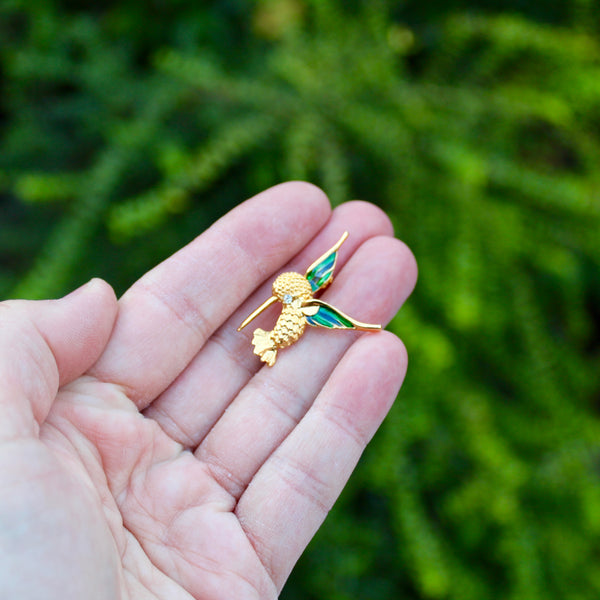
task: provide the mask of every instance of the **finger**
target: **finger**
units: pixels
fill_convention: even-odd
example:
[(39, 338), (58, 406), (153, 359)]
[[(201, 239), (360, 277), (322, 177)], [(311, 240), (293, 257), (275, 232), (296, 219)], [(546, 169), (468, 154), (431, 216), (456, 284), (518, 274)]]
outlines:
[(407, 361), (404, 346), (393, 334), (384, 331), (380, 335), (364, 336), (345, 355), (312, 407), (295, 429), (258, 472), (238, 502), (236, 513), (249, 539), (256, 550), (263, 564), (280, 590), (294, 564), (320, 525), (344, 486), (366, 445), (376, 430), (395, 398), (405, 374)]
[[(238, 498), (262, 464), (293, 429), (306, 412), (344, 353), (361, 333), (310, 328), (296, 344), (282, 352), (273, 369), (263, 368), (235, 399), (196, 450), (196, 456), (210, 466), (212, 474), (227, 491)], [(358, 250), (340, 274), (335, 285), (326, 296), (327, 301), (362, 320), (385, 323), (392, 318), (412, 289), (416, 274), (412, 255), (405, 245), (395, 239), (378, 237), (368, 241)], [(375, 341), (386, 338), (379, 332), (366, 334)]]
[[(271, 295), (272, 280), (268, 280), (209, 338), (202, 350), (174, 382), (145, 412), (146, 416), (154, 418), (171, 437), (187, 447), (195, 448), (217, 421), (231, 401), (263, 365), (252, 352), (251, 338), (254, 327), (263, 324), (267, 329), (272, 327), (277, 317), (277, 308), (267, 312), (241, 333), (236, 328), (249, 313)], [(372, 237), (380, 235), (393, 235), (393, 229), (387, 216), (378, 208), (371, 204), (356, 201), (347, 203), (336, 208), (327, 224), (304, 250), (281, 270), (305, 273), (306, 267), (337, 241), (343, 231), (350, 231), (351, 235), (341, 247), (336, 268), (335, 280), (348, 259), (363, 242)]]
[(213, 332), (265, 278), (287, 261), (311, 239), (327, 220), (330, 210), (328, 201), (319, 189), (309, 184), (293, 182), (274, 187), (245, 202), (229, 213), (192, 242), (148, 273), (132, 286), (119, 301), (119, 314), (110, 343), (93, 370), (93, 374), (103, 380), (120, 384), (139, 408), (145, 408), (183, 370)]
[(96, 279), (62, 299), (38, 301), (7, 301), (0, 304), (0, 379), (2, 383), (0, 394), (0, 439), (36, 434), (38, 425), (45, 419), (59, 387), (81, 375), (94, 363), (105, 346), (110, 335), (117, 310), (117, 303), (112, 289), (106, 282)]

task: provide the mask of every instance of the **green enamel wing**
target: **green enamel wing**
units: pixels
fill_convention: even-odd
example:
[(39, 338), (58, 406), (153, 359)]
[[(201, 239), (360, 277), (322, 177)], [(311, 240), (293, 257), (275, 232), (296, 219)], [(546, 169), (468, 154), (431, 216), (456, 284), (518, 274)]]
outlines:
[[(320, 300), (312, 298), (305, 302), (301, 309), (304, 314), (309, 325), (319, 327), (345, 329), (378, 330), (381, 326), (358, 322), (332, 306)], [(334, 246), (308, 267), (305, 276), (314, 293), (322, 290), (332, 282), (339, 248), (349, 235), (345, 231), (341, 238)]]
[(329, 250), (308, 267), (305, 277), (310, 284), (314, 293), (323, 289), (329, 285), (333, 278), (333, 273), (337, 259), (339, 249), (348, 236), (348, 232), (344, 232), (339, 241)]

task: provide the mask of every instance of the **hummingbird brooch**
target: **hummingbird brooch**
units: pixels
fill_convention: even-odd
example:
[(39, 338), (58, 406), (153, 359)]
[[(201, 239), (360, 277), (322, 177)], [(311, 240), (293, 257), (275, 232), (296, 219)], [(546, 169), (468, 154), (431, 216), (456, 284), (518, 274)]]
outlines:
[(287, 272), (280, 275), (275, 279), (272, 288), (273, 295), (246, 318), (238, 328), (239, 332), (269, 306), (278, 301), (284, 305), (273, 330), (268, 331), (258, 328), (254, 331), (253, 338), (254, 353), (270, 366), (274, 366), (278, 350), (296, 342), (304, 332), (307, 323), (312, 326), (333, 329), (348, 329), (368, 331), (381, 330), (381, 325), (362, 323), (351, 318), (332, 306), (318, 299), (312, 298), (314, 294), (326, 288), (332, 281), (339, 248), (349, 235), (345, 231), (340, 240), (329, 250), (309, 266), (304, 276), (295, 272)]

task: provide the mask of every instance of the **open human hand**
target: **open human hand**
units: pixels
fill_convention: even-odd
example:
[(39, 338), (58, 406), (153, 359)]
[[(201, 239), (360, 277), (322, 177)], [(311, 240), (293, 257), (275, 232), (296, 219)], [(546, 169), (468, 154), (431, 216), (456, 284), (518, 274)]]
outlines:
[[(264, 367), (251, 350), (251, 331), (236, 332), (243, 318), (270, 294), (271, 280), (282, 269), (301, 271), (348, 230), (351, 235), (340, 251), (335, 281), (323, 297), (344, 311), (370, 322), (387, 322), (409, 295), (416, 281), (416, 262), (405, 245), (393, 238), (389, 221), (379, 209), (362, 202), (349, 202), (332, 211), (323, 193), (309, 184), (287, 183), (268, 190), (237, 207), (191, 243), (141, 278), (117, 302), (109, 285), (97, 279), (60, 300), (3, 302), (0, 310), (0, 598), (24, 600), (139, 599), (266, 600), (277, 597), (291, 569), (337, 497), (365, 447), (394, 400), (407, 368), (404, 345), (391, 332), (367, 333), (310, 329), (297, 343), (281, 352), (274, 367)], [(278, 313), (270, 310), (256, 320), (269, 328)]]

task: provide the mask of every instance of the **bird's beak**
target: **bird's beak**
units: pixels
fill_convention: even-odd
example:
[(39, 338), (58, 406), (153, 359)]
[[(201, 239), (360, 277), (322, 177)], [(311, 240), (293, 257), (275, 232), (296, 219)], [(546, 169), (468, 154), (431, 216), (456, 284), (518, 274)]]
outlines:
[(272, 296), (248, 316), (238, 328), (237, 331), (240, 331), (247, 325), (256, 317), (267, 308), (278, 300), (277, 296)]

